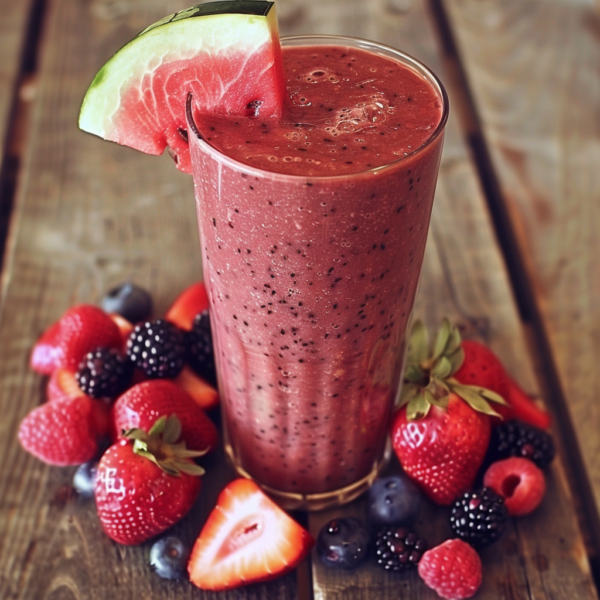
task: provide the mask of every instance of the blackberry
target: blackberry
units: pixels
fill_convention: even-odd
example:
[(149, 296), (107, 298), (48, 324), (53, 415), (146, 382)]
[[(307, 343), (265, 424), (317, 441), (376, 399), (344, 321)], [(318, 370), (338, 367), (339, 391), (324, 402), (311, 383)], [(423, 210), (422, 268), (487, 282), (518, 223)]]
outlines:
[(393, 526), (382, 528), (378, 531), (375, 542), (375, 551), (377, 563), (385, 569), (389, 571), (400, 571), (416, 566), (427, 549), (427, 542), (419, 537), (414, 531), (402, 527)]
[(502, 497), (491, 489), (485, 487), (480, 490), (465, 492), (462, 497), (455, 500), (451, 508), (450, 523), (452, 529), (459, 538), (477, 548), (482, 548), (496, 541), (503, 533), (507, 524), (508, 512)]
[(197, 315), (194, 319), (191, 330), (187, 334), (187, 354), (186, 358), (191, 367), (201, 376), (213, 385), (216, 385), (216, 370), (208, 308)]
[(492, 431), (486, 462), (489, 463), (515, 456), (529, 459), (542, 469), (548, 466), (553, 460), (555, 453), (555, 447), (552, 437), (548, 432), (529, 424), (516, 420), (512, 420), (501, 424)]
[(127, 357), (115, 349), (100, 347), (86, 354), (79, 366), (76, 376), (79, 387), (84, 393), (93, 398), (115, 398), (129, 386), (133, 373), (133, 365)]
[(178, 327), (163, 319), (156, 319), (138, 324), (130, 334), (127, 344), (127, 352), (129, 357), (135, 365), (142, 369), (149, 378), (174, 378), (179, 374), (184, 365), (185, 353), (185, 340), (184, 333)]

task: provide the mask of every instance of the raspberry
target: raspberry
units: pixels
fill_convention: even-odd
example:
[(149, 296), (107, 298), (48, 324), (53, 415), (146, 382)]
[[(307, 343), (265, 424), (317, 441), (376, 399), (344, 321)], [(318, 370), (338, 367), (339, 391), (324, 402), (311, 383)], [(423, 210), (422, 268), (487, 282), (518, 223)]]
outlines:
[(212, 337), (208, 309), (207, 309), (195, 316), (192, 324), (192, 328), (187, 334), (187, 361), (194, 370), (194, 371), (213, 385), (216, 385), (216, 372), (215, 361), (213, 351)]
[(127, 388), (133, 374), (133, 365), (128, 358), (115, 349), (100, 347), (86, 354), (79, 366), (76, 377), (80, 389), (89, 396), (96, 399), (103, 398), (114, 398)]
[(496, 541), (501, 536), (505, 529), (507, 521), (508, 513), (503, 497), (498, 494), (490, 488), (484, 488), (480, 490), (467, 492), (453, 503), (451, 510), (450, 523), (452, 529), (457, 536), (475, 547), (482, 548)]
[(496, 462), (489, 467), (484, 476), (484, 485), (491, 488), (504, 497), (506, 507), (511, 516), (520, 516), (532, 512), (542, 501), (545, 491), (545, 479), (542, 471), (532, 462), (526, 458), (512, 457), (507, 459)]
[(185, 354), (185, 342), (183, 332), (176, 326), (163, 319), (158, 319), (151, 321), (146, 321), (136, 326), (130, 335), (127, 344), (127, 351), (128, 355), (135, 365), (142, 369), (149, 378), (172, 378), (177, 376), (183, 367)]
[(426, 541), (419, 538), (415, 532), (401, 527), (393, 526), (381, 528), (377, 535), (375, 543), (376, 560), (378, 564), (388, 571), (397, 571), (404, 570), (417, 565), (427, 547)]
[(461, 600), (473, 596), (480, 587), (482, 579), (482, 567), (480, 558), (476, 551), (467, 543), (459, 539), (452, 539), (426, 552), (421, 559), (418, 566), (418, 571), (425, 584), (437, 592), (439, 596), (448, 600)]
[(489, 464), (513, 456), (523, 457), (531, 460), (541, 469), (547, 467), (553, 460), (555, 453), (555, 446), (551, 435), (547, 432), (532, 425), (516, 420), (512, 420), (501, 424), (492, 430), (487, 460)]

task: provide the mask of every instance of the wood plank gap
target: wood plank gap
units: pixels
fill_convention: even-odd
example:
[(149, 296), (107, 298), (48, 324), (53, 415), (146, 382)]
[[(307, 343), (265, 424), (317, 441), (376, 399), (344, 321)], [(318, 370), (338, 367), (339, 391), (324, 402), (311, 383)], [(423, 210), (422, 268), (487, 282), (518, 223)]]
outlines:
[(578, 519), (587, 550), (596, 588), (600, 590), (600, 519), (575, 432), (567, 407), (567, 403), (542, 317), (520, 253), (517, 239), (489, 152), (473, 95), (470, 89), (443, 0), (428, 0), (434, 24), (440, 37), (447, 76), (452, 78), (455, 89), (460, 90), (459, 106), (455, 107), (476, 167), (478, 176), (491, 214), (494, 228), (507, 268), (520, 316), (529, 334), (527, 340), (531, 356), (536, 366), (537, 377), (547, 406), (553, 416), (553, 426), (560, 436), (559, 445), (574, 501), (578, 511)]
[(34, 94), (40, 42), (44, 17), (46, 10), (46, 0), (34, 0), (29, 16), (22, 52), (17, 83), (13, 91), (8, 128), (4, 144), (4, 159), (0, 168), (0, 265), (4, 265), (4, 258), (19, 176), (30, 117), (30, 109)]

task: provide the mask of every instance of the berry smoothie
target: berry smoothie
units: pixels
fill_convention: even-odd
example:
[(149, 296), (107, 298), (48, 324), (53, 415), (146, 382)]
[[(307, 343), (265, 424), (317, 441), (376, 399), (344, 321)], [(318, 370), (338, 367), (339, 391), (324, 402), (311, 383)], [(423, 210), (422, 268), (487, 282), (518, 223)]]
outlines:
[(282, 47), (289, 103), (283, 121), (261, 120), (259, 102), (255, 118), (194, 117), (196, 134), (190, 140), (205, 279), (208, 287), (227, 448), (237, 468), (285, 500), (286, 505), (317, 507), (349, 499), (361, 491), (381, 468), (390, 419), (400, 380), (404, 337), (415, 296), (427, 235), (447, 113), (445, 94), (436, 79), (420, 65), (378, 45), (338, 38), (335, 45), (292, 38)]

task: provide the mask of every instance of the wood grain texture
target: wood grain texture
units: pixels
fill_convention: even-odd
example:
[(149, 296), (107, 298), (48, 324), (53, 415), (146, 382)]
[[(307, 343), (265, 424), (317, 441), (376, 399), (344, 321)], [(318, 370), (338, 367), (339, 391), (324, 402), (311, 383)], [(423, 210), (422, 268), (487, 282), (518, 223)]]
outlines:
[(554, 0), (496, 1), (444, 0), (481, 121), (502, 195), (506, 203), (548, 339), (588, 475), (592, 484), (596, 507), (600, 511), (600, 407), (597, 400), (600, 389), (600, 373), (594, 359), (600, 351), (600, 270), (597, 263), (600, 252), (600, 169), (600, 12), (598, 3), (574, 0), (567, 2)]
[(0, 165), (3, 163), (7, 140), (7, 135), (10, 128), (14, 105), (17, 95), (21, 64), (24, 50), (31, 8), (34, 0), (25, 0), (18, 2), (13, 2), (9, 0), (1, 0), (0, 5), (0, 13), (3, 17), (0, 21), (0, 86)]
[[(12, 600), (146, 598), (157, 599), (289, 600), (298, 596), (295, 573), (267, 584), (216, 595), (202, 592), (185, 583), (167, 583), (151, 575), (146, 563), (149, 543), (133, 549), (111, 543), (101, 531), (92, 505), (73, 495), (70, 484), (73, 469), (48, 468), (22, 451), (15, 438), (21, 417), (43, 400), (45, 381), (27, 368), (30, 349), (40, 333), (72, 303), (97, 301), (107, 288), (130, 277), (151, 291), (156, 301), (155, 314), (161, 314), (182, 287), (201, 276), (191, 179), (177, 172), (168, 158), (148, 157), (78, 132), (76, 122), (80, 101), (95, 72), (114, 50), (155, 19), (188, 5), (188, 0), (48, 0), (37, 99), (15, 209), (4, 276), (6, 289), (0, 314), (0, 482), (0, 597)], [(444, 314), (461, 323), (466, 333), (489, 342), (528, 390), (535, 388), (508, 282), (469, 157), (454, 122), (450, 123), (417, 311), (433, 327)], [(550, 476), (548, 497), (539, 513), (514, 523), (499, 547), (484, 553), (485, 583), (479, 598), (595, 598), (561, 467), (557, 463)], [(384, 0), (366, 3), (357, 0), (279, 1), (281, 33), (320, 32), (362, 36), (404, 47), (439, 71), (438, 51), (421, 0)], [(315, 599), (349, 599), (436, 598), (414, 575), (389, 577), (369, 563), (354, 574), (332, 573), (313, 560), (313, 592)], [(234, 475), (223, 466), (222, 455), (209, 458), (203, 492), (193, 512), (175, 530), (193, 540), (223, 484)], [(445, 512), (428, 506), (417, 524), (434, 544), (448, 536)], [(331, 512), (310, 516), (310, 528), (315, 534)], [(365, 508), (359, 500), (341, 512), (362, 514)]]

